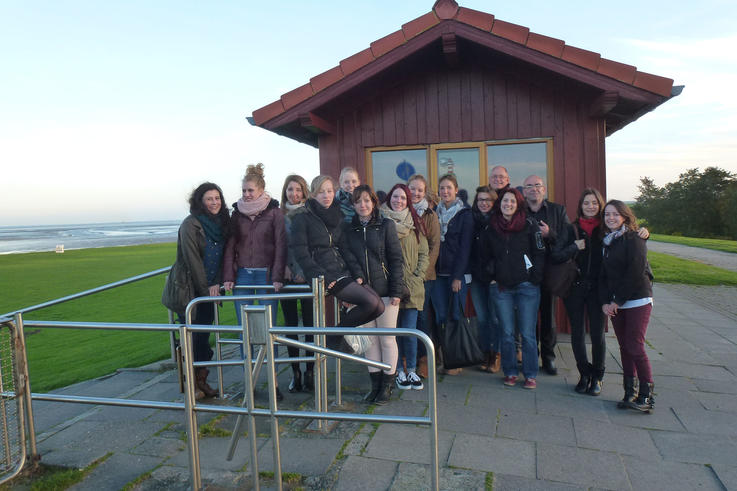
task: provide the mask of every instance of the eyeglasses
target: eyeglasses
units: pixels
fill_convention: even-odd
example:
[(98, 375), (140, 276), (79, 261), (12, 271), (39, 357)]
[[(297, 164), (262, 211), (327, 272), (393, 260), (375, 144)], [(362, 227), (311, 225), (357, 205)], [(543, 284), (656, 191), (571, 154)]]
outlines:
[(494, 200), (490, 198), (481, 198), (477, 199), (477, 202), (493, 202)]
[(544, 188), (544, 184), (540, 183), (536, 183), (534, 184), (530, 184), (524, 185), (524, 188), (527, 189), (534, 189), (532, 188), (539, 189)]

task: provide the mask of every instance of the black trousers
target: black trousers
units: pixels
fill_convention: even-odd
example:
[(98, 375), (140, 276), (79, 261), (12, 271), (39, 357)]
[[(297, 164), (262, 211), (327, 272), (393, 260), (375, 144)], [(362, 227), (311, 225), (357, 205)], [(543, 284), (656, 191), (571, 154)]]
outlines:
[[(605, 368), (606, 344), (604, 335), (605, 319), (598, 296), (597, 288), (584, 281), (575, 284), (568, 297), (564, 301), (571, 326), (571, 343), (578, 370), (581, 375), (588, 375), (602, 380)], [(590, 335), (592, 346), (592, 364), (588, 362), (585, 340), (585, 314), (588, 314)]]
[[(301, 303), (302, 317), (302, 325), (306, 327), (313, 327), (313, 301), (306, 299), (301, 299), (297, 300), (280, 300), (286, 326), (295, 327), (299, 325), (298, 301)], [(289, 357), (295, 357), (299, 356), (299, 349), (288, 345), (287, 349)], [(305, 342), (313, 342), (314, 336), (312, 335), (305, 335)], [(291, 363), (293, 370), (299, 371), (299, 363)], [(308, 361), (307, 366), (307, 370), (311, 370), (314, 364)], [(287, 337), (291, 339), (298, 339), (298, 335), (288, 335)], [(310, 356), (313, 352), (306, 352), (305, 356)]]
[(540, 355), (543, 362), (555, 360), (555, 348), (557, 340), (557, 334), (552, 322), (553, 300), (553, 295), (542, 283), (540, 286), (541, 293), (539, 309), (538, 332), (537, 330)]
[[(210, 332), (192, 332), (192, 339), (194, 361), (208, 361), (212, 359), (213, 353), (209, 343)], [(193, 324), (210, 325), (214, 322), (214, 313), (216, 307), (214, 303), (197, 304)]]

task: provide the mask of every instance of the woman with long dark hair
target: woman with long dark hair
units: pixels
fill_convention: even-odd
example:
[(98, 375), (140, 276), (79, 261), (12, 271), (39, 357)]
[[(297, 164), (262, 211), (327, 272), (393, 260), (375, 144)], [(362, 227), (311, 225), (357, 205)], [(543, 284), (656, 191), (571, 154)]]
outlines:
[[(181, 224), (178, 233), (176, 260), (168, 276), (162, 299), (162, 303), (176, 313), (180, 322), (185, 322), (184, 315), (186, 306), (193, 298), (205, 296), (219, 296), (222, 277), (222, 263), (224, 246), (229, 235), (229, 216), (220, 187), (210, 182), (205, 182), (197, 187), (189, 197), (190, 214)], [(194, 361), (209, 361), (213, 354), (209, 342), (209, 333), (193, 332), (192, 337)], [(208, 368), (197, 368), (195, 372), (196, 382), (196, 398), (213, 397), (219, 393), (207, 384)], [(214, 303), (198, 304), (194, 311), (193, 324), (212, 325), (216, 307)]]

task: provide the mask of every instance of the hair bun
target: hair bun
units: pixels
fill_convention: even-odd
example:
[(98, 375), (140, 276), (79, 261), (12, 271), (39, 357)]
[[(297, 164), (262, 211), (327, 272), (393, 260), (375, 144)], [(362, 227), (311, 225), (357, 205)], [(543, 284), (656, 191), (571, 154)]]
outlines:
[(251, 164), (247, 166), (246, 175), (246, 179), (251, 176), (264, 178), (264, 166), (261, 162), (256, 164)]

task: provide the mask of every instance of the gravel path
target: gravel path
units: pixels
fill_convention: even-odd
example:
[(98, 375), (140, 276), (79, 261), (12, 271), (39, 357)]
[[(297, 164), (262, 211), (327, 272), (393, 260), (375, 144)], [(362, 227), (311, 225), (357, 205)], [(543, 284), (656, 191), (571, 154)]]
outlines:
[(647, 242), (649, 250), (667, 254), (686, 259), (696, 261), (714, 266), (732, 271), (737, 272), (737, 254), (701, 248), (650, 240)]
[[(717, 311), (732, 318), (737, 321), (737, 287), (723, 286), (701, 286), (677, 284), (670, 284), (658, 283), (658, 285), (680, 296), (683, 296), (700, 305)], [(657, 297), (655, 301), (657, 305)]]

